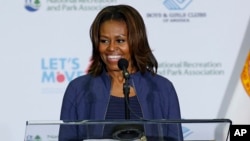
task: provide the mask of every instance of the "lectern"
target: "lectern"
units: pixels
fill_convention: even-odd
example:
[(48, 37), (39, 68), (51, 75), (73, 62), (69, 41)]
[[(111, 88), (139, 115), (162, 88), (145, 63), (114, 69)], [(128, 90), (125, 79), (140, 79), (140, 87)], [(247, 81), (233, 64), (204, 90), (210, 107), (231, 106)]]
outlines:
[[(59, 120), (55, 121), (45, 121), (35, 120), (26, 122), (26, 129), (25, 134), (24, 141), (87, 141), (116, 141), (120, 140), (125, 141), (188, 141), (229, 141), (229, 128), (232, 123), (230, 119), (192, 119), (172, 120), (162, 119), (160, 120), (94, 120), (72, 121), (63, 121)], [(67, 138), (68, 132), (73, 132), (76, 136), (71, 137), (71, 133)]]

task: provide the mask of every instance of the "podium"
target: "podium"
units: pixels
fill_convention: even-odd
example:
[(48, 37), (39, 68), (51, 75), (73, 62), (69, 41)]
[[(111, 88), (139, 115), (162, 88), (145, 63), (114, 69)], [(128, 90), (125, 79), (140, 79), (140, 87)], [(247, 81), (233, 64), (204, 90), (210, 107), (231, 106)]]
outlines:
[(232, 123), (231, 119), (192, 119), (172, 120), (162, 119), (160, 120), (93, 120), (71, 121), (63, 121), (59, 120), (47, 121), (35, 120), (26, 122), (26, 129), (25, 134), (24, 141), (100, 141), (120, 141), (118, 140), (125, 141), (229, 141), (229, 128)]

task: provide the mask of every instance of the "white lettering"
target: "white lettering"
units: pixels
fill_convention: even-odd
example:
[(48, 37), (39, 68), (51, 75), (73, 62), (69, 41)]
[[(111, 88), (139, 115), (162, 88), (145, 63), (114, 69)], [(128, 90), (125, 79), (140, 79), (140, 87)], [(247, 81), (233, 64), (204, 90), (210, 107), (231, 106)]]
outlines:
[(234, 136), (245, 136), (243, 135), (247, 133), (247, 130), (245, 129), (236, 129), (235, 134), (234, 132)]

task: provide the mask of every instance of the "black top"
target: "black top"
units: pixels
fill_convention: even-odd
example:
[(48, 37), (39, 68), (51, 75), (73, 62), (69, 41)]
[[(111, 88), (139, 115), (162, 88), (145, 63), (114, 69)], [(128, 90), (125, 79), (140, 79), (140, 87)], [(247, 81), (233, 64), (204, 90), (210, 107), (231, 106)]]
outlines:
[[(125, 103), (124, 98), (120, 97), (111, 96), (106, 115), (106, 119), (125, 119)], [(130, 111), (130, 119), (139, 119), (141, 116), (142, 118), (142, 113), (140, 105), (138, 101), (137, 96), (132, 96), (134, 97), (129, 97), (129, 105), (132, 111)], [(116, 128), (119, 128), (119, 125), (105, 125), (103, 137), (106, 138), (112, 138), (112, 134), (114, 133)]]
[[(106, 119), (125, 119), (125, 105), (124, 98), (120, 97), (111, 96), (106, 115)], [(129, 97), (129, 105), (132, 111), (130, 111), (130, 118), (133, 119), (139, 119), (139, 117), (142, 117), (142, 113), (140, 105), (138, 101), (137, 96), (132, 96), (134, 97)]]

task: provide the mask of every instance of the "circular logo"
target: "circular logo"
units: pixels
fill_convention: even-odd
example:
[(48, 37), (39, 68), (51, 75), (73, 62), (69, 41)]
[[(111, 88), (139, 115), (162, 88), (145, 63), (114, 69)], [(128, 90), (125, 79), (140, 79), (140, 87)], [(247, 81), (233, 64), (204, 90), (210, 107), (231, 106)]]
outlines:
[(249, 52), (245, 63), (243, 69), (242, 73), (241, 74), (241, 80), (246, 91), (249, 97), (250, 95), (250, 52)]
[(27, 10), (33, 12), (38, 10), (39, 9), (41, 5), (40, 0), (26, 0), (25, 7)]

